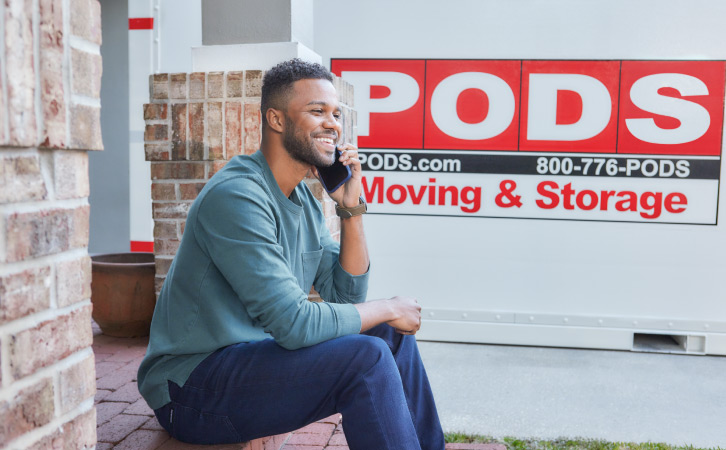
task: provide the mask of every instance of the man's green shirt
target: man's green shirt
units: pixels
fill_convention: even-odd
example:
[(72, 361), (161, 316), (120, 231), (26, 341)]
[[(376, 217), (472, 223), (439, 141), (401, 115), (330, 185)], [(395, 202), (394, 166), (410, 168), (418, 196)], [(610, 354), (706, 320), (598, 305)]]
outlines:
[[(368, 273), (358, 276), (347, 273), (338, 263), (339, 245), (330, 235), (319, 203), (304, 183), (300, 183), (288, 199), (281, 191), (262, 153), (258, 151), (255, 155), (235, 157), (209, 181), (189, 210), (182, 241), (168, 273), (155, 308), (148, 350), (138, 372), (138, 388), (152, 409), (160, 408), (170, 401), (167, 379), (181, 386), (199, 363), (216, 350), (232, 344), (274, 338), (279, 345), (290, 350), (313, 345), (330, 339), (360, 332), (361, 319), (353, 304), (365, 301)], [(313, 285), (326, 302), (308, 302), (307, 295)]]

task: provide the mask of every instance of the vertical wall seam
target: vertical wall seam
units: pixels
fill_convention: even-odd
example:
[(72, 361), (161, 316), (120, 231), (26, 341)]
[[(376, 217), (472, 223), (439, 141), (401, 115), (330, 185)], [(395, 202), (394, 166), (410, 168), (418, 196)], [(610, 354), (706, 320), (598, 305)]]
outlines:
[[(245, 144), (246, 140), (245, 117), (245, 112), (247, 100), (248, 99), (247, 92), (246, 78), (247, 76), (247, 70), (245, 70), (245, 75), (244, 73), (245, 81), (243, 84), (243, 89), (241, 93), (240, 102), (240, 106), (239, 125), (240, 129), (239, 136), (240, 137), (239, 152), (240, 155), (246, 155), (246, 146)], [(260, 122), (260, 133), (262, 133), (262, 125)], [(262, 116), (260, 113), (260, 121), (262, 120)]]
[(57, 278), (56, 263), (58, 262), (55, 257), (50, 263), (50, 277), (51, 283), (49, 305), (49, 310), (57, 310), (58, 306), (58, 300), (57, 302), (58, 294), (57, 292), (58, 288)]
[[(0, 125), (2, 128), (1, 136), (5, 136), (6, 142), (9, 138), (9, 109), (7, 85), (6, 78), (7, 78), (6, 71), (5, 44), (5, 29), (4, 27), (1, 33), (0, 31), (0, 96), (2, 96), (5, 110), (2, 115), (3, 119)], [(5, 2), (0, 0), (0, 16), (5, 24)]]
[(202, 104), (202, 112), (203, 132), (202, 137), (203, 151), (202, 160), (210, 160), (209, 153), (209, 128), (208, 124), (209, 120), (209, 102), (205, 100)]
[(32, 19), (33, 49), (33, 61), (35, 81), (34, 102), (36, 129), (35, 145), (39, 144), (44, 133), (44, 123), (42, 103), (41, 99), (42, 87), (42, 83), (40, 69), (40, 21), (39, 0), (33, 0), (32, 11)]
[(191, 129), (191, 105), (188, 101), (185, 105), (185, 122), (184, 127), (185, 125), (184, 147), (185, 151), (184, 158), (185, 162), (190, 160), (190, 145), (191, 135), (190, 137)]
[(61, 415), (61, 395), (60, 391), (61, 387), (60, 376), (60, 370), (57, 370), (52, 373), (52, 379), (54, 402), (54, 418), (59, 418)]
[(70, 35), (71, 37), (70, 16), (72, 13), (70, 5), (70, 0), (62, 0), (63, 44), (63, 58), (61, 71), (63, 75), (63, 81), (65, 116), (65, 137), (64, 148), (70, 148), (72, 139), (71, 132), (71, 100), (72, 98), (70, 77), (72, 76), (70, 56)]
[(0, 263), (4, 264), (7, 258), (6, 249), (6, 223), (4, 211), (0, 208)]
[(228, 160), (226, 144), (227, 139), (226, 138), (227, 134), (226, 125), (227, 116), (226, 111), (227, 99), (224, 99), (221, 103), (221, 118), (222, 122), (221, 126), (222, 130), (221, 135), (222, 159), (226, 161)]
[(152, 39), (155, 58), (156, 59), (155, 63), (152, 67), (154, 68), (154, 73), (159, 73), (161, 69), (161, 35), (160, 31), (161, 19), (161, 7), (160, 0), (154, 0), (153, 4), (152, 17), (154, 21), (154, 26), (152, 32)]
[[(187, 99), (187, 112), (190, 113), (186, 116), (190, 119), (187, 122), (187, 156), (189, 153), (189, 144), (192, 137), (190, 133), (192, 125), (192, 118), (191, 114), (192, 110), (191, 105), (191, 99)], [(209, 72), (204, 72), (204, 94), (201, 99), (202, 103), (206, 103), (209, 96)], [(204, 161), (204, 157), (202, 157), (202, 162), (204, 165), (204, 179), (207, 180), (209, 179), (209, 167), (210, 163), (208, 161)], [(181, 221), (179, 224), (179, 235), (181, 238)], [(202, 141), (204, 141), (204, 136), (202, 133)], [(222, 86), (224, 86), (224, 80), (222, 80)], [(202, 111), (202, 115), (204, 115), (204, 111)]]
[[(46, 197), (44, 200), (49, 202), (53, 202), (55, 198), (54, 169), (54, 159), (53, 150), (47, 149), (37, 149), (37, 155), (39, 160), (41, 176), (46, 187)], [(37, 202), (33, 202), (35, 205)]]
[(2, 391), (6, 391), (8, 387), (14, 380), (11, 373), (9, 359), (10, 352), (9, 351), (9, 333), (0, 333), (0, 351), (2, 355), (2, 358), (0, 358), (0, 373), (2, 376)]
[[(173, 154), (174, 143), (173, 134), (174, 121), (173, 106), (167, 99), (167, 103), (159, 103), (154, 105), (162, 108), (166, 107), (167, 117), (164, 121), (159, 123), (165, 124), (167, 127), (167, 135), (168, 151), (169, 155), (167, 161), (170, 161), (174, 159)], [(153, 79), (154, 75), (151, 75), (149, 79), (152, 88), (153, 90)], [(153, 104), (153, 94), (149, 100), (149, 104)], [(147, 142), (144, 134), (144, 149)], [(153, 188), (153, 182), (157, 181), (152, 179), (152, 186)], [(151, 161), (149, 161), (149, 167), (151, 167)], [(152, 210), (152, 220), (153, 218), (153, 208)], [(153, 198), (152, 200), (152, 209), (153, 207)], [(149, 120), (144, 123), (148, 124)]]

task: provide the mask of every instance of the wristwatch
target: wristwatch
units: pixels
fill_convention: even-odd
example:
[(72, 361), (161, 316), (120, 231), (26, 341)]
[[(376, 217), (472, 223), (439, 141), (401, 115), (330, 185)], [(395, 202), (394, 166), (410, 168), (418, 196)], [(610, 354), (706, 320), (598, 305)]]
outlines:
[(347, 208), (336, 205), (336, 213), (341, 219), (345, 219), (360, 215), (361, 215), (367, 212), (367, 205), (361, 196), (359, 199), (359, 204), (353, 207)]

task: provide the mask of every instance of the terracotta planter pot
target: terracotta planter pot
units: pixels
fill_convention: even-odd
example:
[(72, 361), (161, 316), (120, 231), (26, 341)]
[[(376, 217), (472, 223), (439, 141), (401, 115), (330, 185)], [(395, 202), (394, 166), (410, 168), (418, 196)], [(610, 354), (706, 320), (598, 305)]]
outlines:
[(154, 288), (155, 266), (153, 253), (120, 253), (118, 254), (105, 254), (92, 256), (92, 298), (93, 308), (92, 317), (97, 322), (104, 334), (117, 337), (135, 337), (148, 335), (156, 301)]

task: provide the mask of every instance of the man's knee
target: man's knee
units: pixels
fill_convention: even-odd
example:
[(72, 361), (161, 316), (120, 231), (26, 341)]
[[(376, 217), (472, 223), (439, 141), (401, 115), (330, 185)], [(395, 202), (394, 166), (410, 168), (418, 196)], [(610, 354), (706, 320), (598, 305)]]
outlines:
[(351, 335), (338, 339), (342, 339), (346, 349), (350, 351), (351, 359), (351, 364), (355, 366), (355, 372), (362, 373), (376, 366), (395, 368), (395, 363), (390, 349), (384, 340), (378, 337), (363, 335)]
[(397, 334), (394, 328), (386, 323), (382, 323), (362, 333), (369, 336), (375, 336), (388, 341), (392, 340), (393, 336)]

